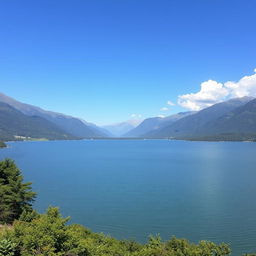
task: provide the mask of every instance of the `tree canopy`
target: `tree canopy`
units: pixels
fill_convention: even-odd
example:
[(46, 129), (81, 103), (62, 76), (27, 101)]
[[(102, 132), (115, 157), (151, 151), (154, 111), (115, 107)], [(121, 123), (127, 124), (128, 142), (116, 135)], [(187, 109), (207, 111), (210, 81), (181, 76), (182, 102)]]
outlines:
[(2, 141), (0, 141), (0, 148), (5, 148), (6, 146), (6, 144)]
[(23, 177), (20, 171), (15, 164), (13, 160), (7, 159), (0, 162), (0, 223), (6, 223), (11, 224), (14, 220), (19, 218), (23, 211), (32, 211), (32, 203), (36, 195), (35, 193), (31, 191), (31, 183), (23, 183)]

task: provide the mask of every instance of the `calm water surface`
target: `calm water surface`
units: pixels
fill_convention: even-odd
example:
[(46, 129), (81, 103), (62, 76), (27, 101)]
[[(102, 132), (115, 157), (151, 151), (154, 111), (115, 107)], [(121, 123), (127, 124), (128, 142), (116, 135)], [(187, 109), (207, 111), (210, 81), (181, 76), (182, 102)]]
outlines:
[(149, 234), (161, 234), (162, 238), (167, 239), (173, 235), (187, 238), (195, 242), (202, 239), (230, 243), (233, 250), (233, 255), (241, 255), (241, 253), (256, 251), (256, 143), (241, 143), (233, 142), (227, 143), (170, 141), (164, 140), (126, 141), (95, 140), (91, 141), (20, 142), (9, 143), (9, 148), (0, 150), (0, 159), (7, 157), (13, 158), (22, 170), (27, 181), (32, 181), (34, 190), (38, 192), (35, 208), (42, 212), (50, 205), (59, 206), (64, 216), (72, 216), (72, 221), (83, 224), (97, 232), (103, 232), (118, 238), (130, 238), (145, 242)]

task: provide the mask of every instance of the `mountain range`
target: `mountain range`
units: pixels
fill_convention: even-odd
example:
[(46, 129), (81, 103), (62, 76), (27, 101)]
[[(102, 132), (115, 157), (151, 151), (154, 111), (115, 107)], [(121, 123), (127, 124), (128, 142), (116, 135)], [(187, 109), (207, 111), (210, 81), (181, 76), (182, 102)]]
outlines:
[(254, 114), (256, 111), (256, 99), (249, 97), (245, 97), (241, 98), (237, 98), (216, 104), (178, 120), (170, 125), (164, 127), (153, 131), (152, 130), (140, 136), (147, 138), (167, 138), (180, 139), (203, 140), (205, 139), (210, 140), (246, 140), (251, 138), (255, 139), (256, 129), (256, 115)]
[[(20, 102), (12, 98), (1, 93), (0, 96), (0, 103), (5, 103), (5, 111), (2, 107), (1, 111), (2, 113), (1, 124), (5, 124), (2, 129), (0, 134), (1, 138), (5, 137), (5, 136), (13, 138), (19, 136), (24, 137), (23, 133), (27, 135), (25, 137), (39, 138), (52, 139), (68, 139), (73, 138), (73, 139), (107, 137), (108, 136), (107, 132), (99, 127), (95, 125), (87, 123), (81, 119), (59, 113), (44, 110), (38, 107)], [(33, 120), (31, 119), (36, 119), (41, 121), (40, 127), (36, 128), (36, 123), (30, 124), (29, 120)], [(18, 119), (14, 115), (7, 115), (8, 111), (11, 112), (10, 109), (12, 109), (12, 114), (15, 109), (16, 116), (20, 115)], [(25, 133), (21, 132), (22, 131), (21, 127), (24, 127), (25, 122), (28, 124)], [(11, 118), (19, 120), (19, 123), (15, 122)], [(49, 131), (46, 133), (42, 133), (42, 129)], [(7, 112), (7, 105), (10, 107)], [(34, 129), (30, 130), (30, 127), (34, 127)], [(34, 134), (37, 129), (38, 134)], [(55, 131), (55, 136), (51, 132)], [(14, 123), (17, 125), (13, 128)], [(46, 135), (48, 134), (52, 134), (51, 136)], [(4, 122), (8, 120), (8, 123)], [(63, 138), (63, 133), (65, 135)]]
[(159, 117), (148, 118), (143, 121), (139, 120), (131, 120), (124, 122), (100, 127), (81, 119), (63, 114), (45, 110), (38, 107), (20, 102), (10, 97), (0, 93), (0, 139), (5, 141), (12, 140), (35, 139), (61, 140), (68, 139), (104, 138), (109, 137), (142, 138), (147, 138), (199, 140), (245, 140), (256, 141), (256, 99), (249, 97), (236, 98), (225, 101), (196, 112), (183, 112), (163, 118)]
[(45, 139), (73, 139), (77, 138), (73, 136), (60, 129), (60, 128), (53, 123), (45, 119), (38, 116), (28, 116), (17, 110), (11, 106), (5, 103), (0, 102), (0, 136), (2, 140), (14, 140), (26, 138), (40, 139), (44, 138)]

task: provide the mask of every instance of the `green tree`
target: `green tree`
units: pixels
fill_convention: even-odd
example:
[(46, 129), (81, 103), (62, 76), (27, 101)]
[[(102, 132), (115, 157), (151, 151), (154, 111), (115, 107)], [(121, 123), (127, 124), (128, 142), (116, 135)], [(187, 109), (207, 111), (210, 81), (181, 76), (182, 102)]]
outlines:
[(23, 211), (28, 211), (26, 212), (32, 211), (32, 203), (36, 195), (37, 194), (31, 191), (31, 183), (23, 183), (23, 177), (20, 171), (15, 164), (13, 160), (7, 159), (0, 162), (0, 223), (6, 223), (11, 224), (14, 220), (19, 218)]
[(2, 141), (0, 141), (0, 148), (5, 148), (6, 146), (6, 144)]

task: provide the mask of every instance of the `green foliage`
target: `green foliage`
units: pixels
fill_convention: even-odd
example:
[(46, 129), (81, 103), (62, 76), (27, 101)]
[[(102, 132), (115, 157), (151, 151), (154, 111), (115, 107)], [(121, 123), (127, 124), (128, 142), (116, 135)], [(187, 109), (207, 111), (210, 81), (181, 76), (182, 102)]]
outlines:
[(12, 235), (12, 239), (19, 245), (21, 249), (22, 255), (48, 255), (46, 256), (61, 255), (66, 249), (66, 244), (69, 239), (68, 233), (66, 232), (67, 228), (65, 225), (68, 219), (62, 218), (57, 208), (49, 208), (46, 214), (40, 215), (39, 214), (35, 215), (27, 222), (19, 220), (14, 222), (14, 230)]
[(144, 246), (141, 251), (140, 251), (135, 255), (142, 256), (193, 256), (197, 255), (208, 256), (215, 256), (230, 255), (231, 251), (228, 245), (224, 244), (218, 245), (208, 241), (202, 241), (197, 244), (190, 243), (188, 240), (182, 239), (178, 239), (174, 237), (166, 242), (162, 242), (160, 236), (155, 237), (149, 237), (149, 243)]
[(15, 256), (16, 252), (17, 245), (9, 240), (7, 239), (4, 239), (0, 240), (0, 256)]
[(0, 148), (5, 148), (6, 146), (6, 144), (2, 141), (0, 141)]
[(36, 211), (32, 210), (33, 211), (29, 210), (24, 210), (19, 218), (20, 221), (29, 222), (33, 221), (32, 220), (37, 218), (38, 216), (39, 218), (39, 214)]
[(12, 160), (8, 159), (0, 162), (0, 223), (12, 223), (16, 219), (20, 217), (23, 211), (32, 211), (31, 203), (34, 201), (35, 193), (31, 191), (31, 183), (23, 183), (23, 178), (20, 171)]
[(24, 214), (26, 221), (18, 220), (14, 222), (13, 229), (6, 233), (4, 237), (13, 243), (18, 245), (17, 247), (19, 255), (24, 256), (40, 255), (41, 256), (193, 256), (197, 255), (204, 256), (222, 256), (231, 254), (228, 246), (224, 244), (218, 245), (211, 242), (202, 241), (198, 244), (189, 243), (186, 239), (178, 239), (174, 237), (167, 242), (163, 242), (159, 236), (155, 237), (151, 236), (148, 243), (144, 245), (131, 241), (121, 241), (102, 234), (93, 233), (87, 229), (79, 225), (67, 225), (68, 218), (63, 218), (59, 212), (58, 208), (49, 208), (45, 214), (30, 214), (28, 219)]

